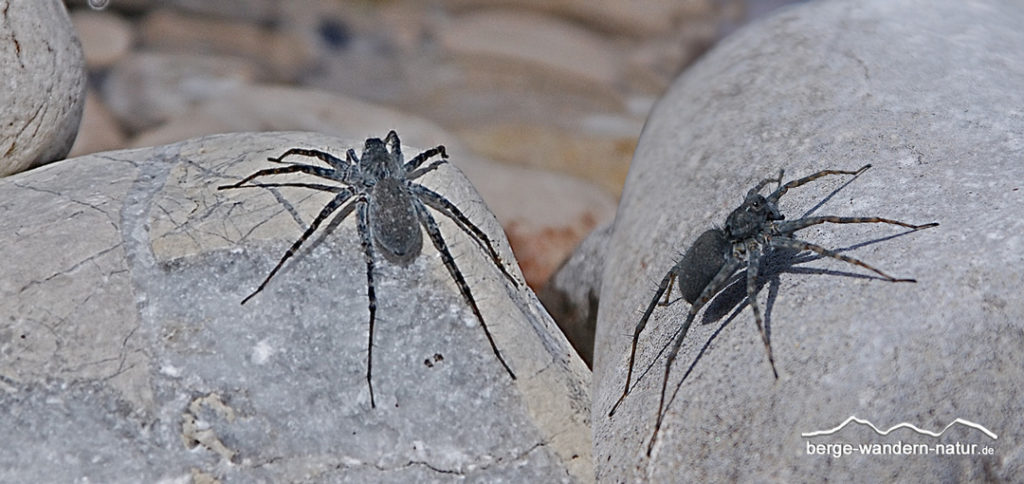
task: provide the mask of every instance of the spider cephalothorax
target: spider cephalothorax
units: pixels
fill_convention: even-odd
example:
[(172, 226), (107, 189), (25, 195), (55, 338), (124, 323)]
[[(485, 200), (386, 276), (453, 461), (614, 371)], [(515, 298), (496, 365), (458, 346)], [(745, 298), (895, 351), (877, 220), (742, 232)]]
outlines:
[[(776, 178), (764, 179), (748, 192), (742, 204), (730, 213), (723, 228), (713, 228), (702, 233), (684, 255), (665, 275), (634, 331), (625, 387), (622, 395), (609, 412), (610, 417), (629, 392), (638, 339), (663, 294), (668, 298), (673, 283), (678, 279), (681, 296), (691, 305), (686, 318), (674, 339), (667, 357), (656, 424), (648, 449), (649, 455), (662, 421), (666, 387), (671, 367), (689, 328), (700, 309), (725, 287), (734, 274), (745, 265), (746, 271), (747, 298), (762, 338), (773, 374), (778, 377), (770, 345), (756, 297), (758, 272), (764, 253), (777, 248), (798, 251), (809, 251), (868, 269), (890, 282), (916, 282), (912, 279), (895, 278), (859, 260), (793, 237), (796, 232), (810, 226), (825, 223), (847, 224), (858, 223), (881, 223), (897, 225), (916, 230), (937, 226), (938, 223), (914, 225), (894, 220), (876, 217), (855, 217), (815, 216), (786, 221), (777, 206), (779, 200), (788, 190), (828, 175), (859, 175), (872, 165), (866, 165), (856, 171), (826, 170), (782, 184), (782, 173)], [(760, 195), (760, 191), (771, 182), (780, 184), (769, 196)]]
[[(313, 220), (303, 234), (292, 245), (255, 291), (242, 300), (242, 305), (261, 291), (285, 263), (329, 216), (341, 209), (340, 222), (354, 210), (366, 264), (367, 292), (369, 303), (369, 337), (366, 380), (369, 387), (371, 406), (375, 406), (372, 379), (372, 349), (377, 300), (374, 281), (375, 250), (380, 250), (386, 259), (397, 264), (408, 264), (422, 252), (422, 229), (426, 232), (463, 297), (480, 323), (494, 354), (513, 380), (516, 377), (497, 347), (465, 279), (456, 264), (428, 207), (449, 218), (475, 242), (491, 259), (497, 268), (514, 284), (519, 285), (506, 269), (488, 236), (463, 214), (457, 206), (441, 195), (414, 181), (447, 161), (446, 149), (441, 146), (422, 152), (408, 162), (404, 161), (399, 139), (395, 131), (390, 131), (384, 140), (370, 138), (365, 141), (361, 156), (349, 149), (344, 160), (323, 151), (299, 148), (290, 149), (280, 156), (269, 160), (286, 166), (260, 170), (234, 184), (218, 187), (224, 189), (252, 187), (299, 187), (334, 193), (334, 197)], [(304, 173), (332, 181), (338, 185), (315, 183), (249, 183), (259, 177), (290, 173)], [(318, 158), (330, 167), (288, 162), (284, 158), (294, 155)], [(424, 167), (420, 166), (427, 160), (439, 154), (441, 158)]]

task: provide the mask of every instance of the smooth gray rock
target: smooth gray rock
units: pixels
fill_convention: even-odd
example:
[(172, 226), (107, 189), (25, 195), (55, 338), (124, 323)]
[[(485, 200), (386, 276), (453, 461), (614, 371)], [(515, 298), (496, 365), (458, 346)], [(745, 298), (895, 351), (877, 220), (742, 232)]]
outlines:
[[(617, 215), (602, 286), (595, 353), (594, 382), (595, 459), (599, 481), (705, 482), (709, 481), (854, 482), (1019, 480), (1024, 470), (1024, 302), (1019, 295), (1024, 279), (1024, 111), (1024, 31), (1024, 6), (1014, 2), (906, 1), (872, 0), (809, 3), (784, 10), (729, 37), (683, 75), (656, 106), (641, 137)], [(766, 313), (779, 379), (774, 380), (741, 282), (710, 303), (691, 329), (673, 369), (665, 424), (650, 459), (646, 455), (662, 381), (665, 348), (689, 307), (675, 292), (671, 306), (657, 308), (641, 339), (633, 389), (612, 419), (606, 415), (622, 391), (633, 329), (663, 276), (701, 232), (724, 221), (751, 186), (785, 168), (788, 180), (829, 168), (856, 169), (869, 162), (874, 166), (857, 178), (832, 176), (790, 191), (780, 208), (791, 219), (805, 214), (882, 216), (914, 223), (941, 222), (941, 226), (913, 233), (880, 224), (818, 226), (800, 232), (802, 237), (861, 259), (896, 276), (917, 278), (917, 284), (886, 282), (857, 267), (837, 261), (778, 257), (768, 266), (759, 300)], [(976, 455), (808, 455), (807, 444), (977, 444)], [(851, 416), (867, 419), (883, 430), (905, 422), (936, 433), (958, 418), (984, 426), (998, 437), (958, 424), (937, 439), (902, 427), (884, 437), (857, 423), (828, 436), (802, 437), (803, 433), (832, 429)]]
[(64, 5), (58, 0), (29, 1), (0, 1), (0, 50), (0, 70), (3, 74), (4, 85), (0, 92), (0, 106), (4, 107), (0, 121), (0, 176), (8, 175), (63, 158), (69, 151), (74, 141), (82, 115), (85, 96), (85, 67), (81, 45), (76, 36)]
[(259, 294), (244, 306), (239, 304), (259, 283), (330, 197), (296, 188), (216, 190), (270, 164), (266, 159), (294, 146), (312, 147), (340, 153), (363, 145), (314, 133), (267, 133), (212, 136), (154, 148), (102, 153), (63, 162), (0, 180), (0, 251), (8, 256), (0, 269), (0, 388), (1, 482), (73, 481), (126, 482), (216, 478), (222, 482), (272, 481), (403, 482), (479, 480), (531, 482), (592, 481), (588, 372), (522, 280), (499, 225), (459, 171), (450, 164), (422, 178), (423, 183), (448, 197), (489, 235), (521, 284), (515, 288), (453, 223), (436, 217), (504, 357), (520, 377), (513, 382), (494, 356), (482, 330), (428, 241), (416, 261), (402, 268), (377, 257), (378, 322), (375, 333), (373, 379), (378, 408), (370, 408), (366, 380), (367, 309), (365, 264), (352, 217), (309, 243)]

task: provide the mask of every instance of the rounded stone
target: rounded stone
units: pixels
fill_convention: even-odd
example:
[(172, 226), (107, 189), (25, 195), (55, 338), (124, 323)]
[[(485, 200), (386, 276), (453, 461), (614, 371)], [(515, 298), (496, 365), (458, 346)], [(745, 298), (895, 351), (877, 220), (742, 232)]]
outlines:
[(63, 158), (71, 148), (77, 132), (84, 104), (86, 82), (82, 49), (65, 8), (59, 0), (43, 0), (36, 2), (6, 2), (0, 6), (0, 39), (6, 39), (0, 45), (0, 72), (4, 73), (4, 86), (0, 93), (0, 106), (4, 106), (4, 116), (0, 126), (0, 176), (8, 175)]
[[(0, 433), (18, 444), (0, 453), (0, 480), (15, 482), (64, 481), (309, 481), (409, 482), (462, 481), (592, 482), (588, 372), (524, 282), (497, 221), (458, 169), (447, 164), (416, 180), (446, 197), (489, 237), (517, 283), (510, 282), (459, 225), (435, 211), (433, 215), (502, 355), (517, 374), (513, 381), (494, 355), (479, 321), (469, 309), (432, 243), (405, 266), (376, 257), (376, 324), (373, 337), (373, 382), (377, 408), (371, 408), (367, 383), (368, 308), (366, 264), (354, 216), (322, 226), (257, 296), (240, 305), (328, 202), (332, 194), (300, 187), (217, 189), (274, 164), (266, 160), (294, 146), (339, 153), (361, 148), (364, 141), (293, 132), (221, 134), (163, 146), (103, 153), (56, 164), (0, 180), (0, 251), (14, 256), (0, 270), (0, 412), (17, 418), (0, 419)], [(311, 181), (287, 176), (266, 182)], [(403, 145), (407, 159), (421, 150)]]
[[(785, 9), (730, 36), (683, 74), (655, 107), (641, 137), (623, 194), (608, 252), (599, 306), (594, 369), (595, 460), (601, 481), (919, 481), (1015, 480), (1024, 473), (1024, 365), (1024, 303), (1018, 295), (1024, 278), (1024, 220), (1019, 215), (1024, 203), (1024, 93), (1019, 86), (1024, 74), (1024, 7), (1013, 2), (943, 0), (922, 5), (907, 1), (874, 0), (809, 3)], [(940, 226), (915, 232), (883, 224), (816, 225), (796, 235), (917, 283), (891, 283), (860, 267), (831, 259), (777, 251), (762, 265), (759, 296), (779, 376), (775, 380), (746, 298), (746, 281), (742, 275), (706, 306), (685, 338), (668, 381), (664, 422), (650, 457), (646, 452), (654, 428), (667, 351), (690, 306), (674, 292), (669, 307), (656, 307), (639, 341), (633, 388), (611, 419), (607, 414), (622, 393), (634, 328), (666, 273), (702, 232), (723, 222), (752, 186), (784, 169), (787, 182), (825, 169), (855, 170), (868, 163), (873, 166), (858, 176), (828, 176), (789, 191), (779, 205), (789, 221), (808, 215), (879, 216), (917, 224), (939, 222)], [(853, 444), (839, 458), (833, 444)], [(850, 417), (874, 423), (877, 432)]]

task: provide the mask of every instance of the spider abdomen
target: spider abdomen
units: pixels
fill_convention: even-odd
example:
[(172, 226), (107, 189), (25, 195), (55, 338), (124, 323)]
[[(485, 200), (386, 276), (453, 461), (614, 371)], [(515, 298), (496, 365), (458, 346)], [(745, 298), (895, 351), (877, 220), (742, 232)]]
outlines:
[(711, 229), (702, 233), (684, 255), (678, 264), (679, 270), (677, 280), (681, 295), (688, 302), (692, 304), (700, 295), (726, 262), (726, 254), (732, 245), (722, 229)]
[(422, 233), (415, 211), (413, 196), (400, 179), (387, 177), (378, 181), (373, 187), (368, 202), (369, 213), (375, 246), (380, 249), (388, 260), (395, 263), (406, 264), (413, 260), (422, 250)]

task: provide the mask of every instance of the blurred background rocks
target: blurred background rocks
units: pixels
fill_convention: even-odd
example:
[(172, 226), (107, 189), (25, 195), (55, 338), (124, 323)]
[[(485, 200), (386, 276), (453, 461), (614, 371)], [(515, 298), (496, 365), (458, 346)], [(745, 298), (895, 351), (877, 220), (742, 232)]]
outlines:
[[(454, 162), (466, 171), (504, 227), (531, 286), (538, 290), (588, 232), (612, 218), (633, 151), (649, 108), (676, 75), (718, 39), (736, 27), (788, 1), (782, 0), (657, 0), (634, 5), (616, 1), (464, 0), (411, 1), (269, 0), (91, 0), (95, 10), (87, 0), (67, 0), (71, 18), (83, 45), (89, 86), (81, 130), (69, 156), (180, 140), (199, 135), (242, 130), (310, 130), (345, 136), (360, 124), (361, 110), (338, 107), (345, 113), (333, 114), (332, 95), (393, 113), (396, 130), (410, 117), (433, 122), (445, 135), (422, 141), (423, 146), (447, 143)], [(477, 169), (462, 166), (472, 158)]]

